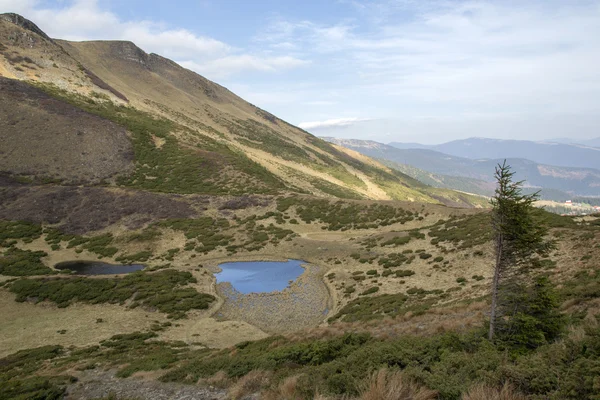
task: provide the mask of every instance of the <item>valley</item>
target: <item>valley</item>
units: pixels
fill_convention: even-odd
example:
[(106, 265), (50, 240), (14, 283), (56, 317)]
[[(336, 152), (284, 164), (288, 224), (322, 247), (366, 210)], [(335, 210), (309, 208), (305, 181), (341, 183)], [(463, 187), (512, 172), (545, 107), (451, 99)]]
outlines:
[[(414, 168), (403, 170), (375, 158), (391, 150), (376, 143), (359, 144), (319, 138), (243, 100), (229, 90), (157, 54), (147, 52), (128, 41), (68, 41), (50, 38), (32, 22), (12, 13), (0, 15), (0, 333), (0, 399), (54, 399), (125, 400), (149, 398), (248, 399), (334, 399), (391, 400), (400, 396), (376, 394), (399, 386), (407, 399), (485, 399), (507, 392), (514, 398), (592, 399), (598, 396), (600, 279), (597, 262), (600, 256), (600, 214), (563, 216), (536, 209), (531, 222), (547, 228), (548, 254), (531, 254), (515, 268), (522, 290), (513, 293), (521, 305), (534, 304), (515, 333), (493, 341), (486, 337), (496, 254), (494, 215), (489, 197), (496, 186), (484, 177), (493, 174), (494, 160), (472, 173), (475, 161), (454, 157), (469, 176), (444, 174), (448, 161), (437, 157), (414, 156), (430, 166), (441, 165), (437, 173)], [(580, 190), (595, 186), (595, 171), (586, 168)], [(575, 172), (566, 168), (549, 171), (555, 181)]]
[[(505, 158), (497, 158), (493, 151), (495, 141), (481, 141), (485, 144), (479, 144), (481, 151), (475, 149), (469, 154), (470, 142), (465, 140), (463, 144), (453, 144), (458, 148), (464, 149), (451, 154), (452, 145), (426, 146), (415, 144), (404, 144), (398, 143), (387, 145), (377, 142), (351, 139), (323, 138), (328, 141), (354, 150), (367, 156), (372, 157), (391, 168), (397, 170), (431, 186), (463, 191), (485, 196), (492, 196), (494, 191), (493, 173), (496, 165), (506, 159), (516, 172), (517, 179), (525, 181), (525, 190), (532, 193), (540, 189), (542, 200), (562, 202), (577, 197), (584, 197), (586, 202), (593, 202), (600, 196), (599, 187), (600, 172), (591, 161), (583, 167), (571, 157), (571, 165), (563, 166), (550, 165), (536, 162), (529, 159), (510, 157), (508, 154), (535, 158), (535, 151), (529, 149), (529, 154), (517, 152), (521, 145), (519, 141), (510, 142), (515, 150), (511, 153), (511, 145), (506, 144)], [(588, 159), (594, 159), (597, 149), (571, 146), (584, 153)], [(538, 144), (539, 147), (554, 147), (550, 144)], [(477, 139), (473, 139), (473, 147), (477, 148)], [(530, 143), (523, 140), (523, 146)]]

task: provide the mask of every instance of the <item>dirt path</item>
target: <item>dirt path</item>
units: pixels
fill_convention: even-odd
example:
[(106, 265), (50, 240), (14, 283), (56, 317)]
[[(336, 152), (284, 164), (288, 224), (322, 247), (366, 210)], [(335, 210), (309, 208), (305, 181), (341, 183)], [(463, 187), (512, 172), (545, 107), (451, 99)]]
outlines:
[(156, 380), (148, 380), (134, 377), (125, 379), (119, 379), (115, 377), (115, 371), (86, 371), (80, 375), (78, 382), (69, 387), (65, 399), (70, 400), (83, 400), (105, 398), (111, 395), (118, 399), (124, 398), (129, 399), (180, 400), (220, 400), (228, 398), (225, 390), (203, 388), (196, 386), (171, 383), (162, 383)]

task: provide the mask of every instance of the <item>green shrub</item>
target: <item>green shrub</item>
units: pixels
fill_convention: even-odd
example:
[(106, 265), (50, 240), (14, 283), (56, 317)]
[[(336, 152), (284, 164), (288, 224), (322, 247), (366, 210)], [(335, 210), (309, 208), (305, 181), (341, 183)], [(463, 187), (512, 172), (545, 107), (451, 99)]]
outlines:
[(43, 257), (47, 256), (48, 254), (42, 251), (35, 251), (23, 250), (15, 248), (9, 248), (0, 259), (0, 274), (11, 276), (21, 276), (44, 275), (54, 274), (56, 272), (45, 266), (41, 259)]
[(514, 284), (502, 297), (499, 301), (514, 310), (514, 314), (509, 318), (501, 320), (498, 324), (498, 331), (497, 340), (518, 353), (528, 351), (555, 340), (562, 332), (566, 323), (566, 319), (559, 311), (559, 298), (548, 278), (544, 276), (539, 276), (532, 285)]
[(379, 291), (379, 287), (375, 286), (376, 287), (372, 287), (362, 292), (360, 295), (363, 296), (369, 295), (375, 293)]
[(394, 273), (396, 277), (406, 277), (410, 276), (415, 275), (415, 272), (411, 270), (398, 270), (394, 272)]
[(10, 221), (0, 220), (0, 246), (5, 247), (9, 239), (20, 239), (27, 243), (39, 238), (42, 234), (42, 230), (41, 226), (27, 222), (21, 221)]
[(454, 217), (447, 221), (440, 221), (431, 228), (429, 235), (433, 238), (431, 243), (436, 245), (443, 242), (450, 242), (460, 249), (465, 249), (490, 242), (492, 233), (489, 213), (480, 213), (471, 216), (460, 218)]
[(144, 262), (148, 260), (154, 254), (150, 251), (142, 251), (137, 253), (128, 255), (123, 255), (116, 258), (116, 261), (127, 264), (129, 264), (137, 262)]
[(190, 273), (171, 270), (163, 270), (155, 273), (148, 273), (140, 271), (130, 274), (122, 278), (96, 279), (92, 278), (24, 279), (15, 281), (9, 286), (9, 290), (17, 295), (16, 301), (22, 302), (29, 298), (36, 298), (38, 302), (46, 300), (54, 302), (60, 307), (66, 307), (75, 302), (82, 302), (94, 304), (107, 303), (117, 303), (124, 304), (126, 300), (132, 299), (131, 307), (143, 306), (157, 309), (173, 318), (183, 318), (186, 312), (192, 309), (206, 309), (215, 299), (213, 295), (198, 293), (195, 289), (183, 286), (196, 281)]

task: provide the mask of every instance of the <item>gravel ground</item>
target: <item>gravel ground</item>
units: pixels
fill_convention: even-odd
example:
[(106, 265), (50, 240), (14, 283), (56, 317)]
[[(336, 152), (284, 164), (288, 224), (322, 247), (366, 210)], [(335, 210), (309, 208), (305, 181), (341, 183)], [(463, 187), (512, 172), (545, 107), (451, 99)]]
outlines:
[(278, 292), (243, 294), (237, 291), (228, 283), (221, 283), (217, 285), (217, 292), (226, 300), (215, 316), (222, 319), (241, 320), (247, 322), (269, 333), (290, 333), (304, 328), (313, 327), (320, 324), (325, 318), (332, 305), (330, 293), (322, 279), (323, 268), (309, 264), (305, 264), (305, 271), (290, 287)]
[(199, 386), (159, 382), (155, 380), (148, 380), (136, 378), (121, 379), (115, 378), (115, 371), (87, 371), (79, 377), (79, 381), (68, 388), (66, 400), (83, 400), (104, 398), (112, 394), (116, 399), (139, 400), (151, 399), (156, 400), (223, 400), (227, 398), (227, 392), (223, 390), (197, 387)]

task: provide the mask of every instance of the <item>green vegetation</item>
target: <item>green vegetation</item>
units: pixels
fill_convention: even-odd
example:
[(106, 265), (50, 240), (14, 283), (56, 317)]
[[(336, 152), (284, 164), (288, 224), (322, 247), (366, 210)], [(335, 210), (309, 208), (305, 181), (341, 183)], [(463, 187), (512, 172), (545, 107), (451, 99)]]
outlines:
[(435, 245), (446, 242), (452, 243), (458, 250), (466, 249), (487, 243), (492, 240), (492, 230), (490, 226), (490, 216), (486, 213), (480, 213), (463, 218), (453, 217), (448, 221), (441, 221), (434, 225), (428, 235), (433, 238), (430, 242)]
[[(249, 119), (245, 120), (236, 119), (234, 123), (218, 117), (219, 122), (235, 135), (235, 140), (242, 144), (267, 152), (277, 157), (304, 165), (327, 174), (350, 186), (365, 187), (364, 182), (353, 174), (349, 173), (347, 169), (330, 155), (338, 156), (342, 153), (336, 151), (326, 142), (307, 135), (308, 142), (319, 148), (327, 154), (314, 150), (307, 146), (301, 145), (285, 137), (266, 124)], [(310, 177), (309, 181), (317, 189), (325, 193), (339, 198), (360, 199), (361, 195), (351, 190), (318, 178)]]
[(40, 399), (55, 400), (62, 399), (65, 392), (65, 386), (70, 382), (75, 381), (75, 378), (62, 376), (37, 376), (33, 374), (40, 369), (47, 360), (51, 360), (62, 355), (65, 352), (61, 346), (45, 346), (39, 348), (20, 351), (0, 360), (0, 399)]
[(144, 262), (151, 258), (153, 254), (151, 251), (142, 251), (134, 254), (124, 255), (123, 255), (116, 258), (116, 261), (126, 264), (130, 264), (138, 262)]
[(385, 317), (393, 317), (407, 311), (404, 306), (408, 298), (406, 295), (400, 293), (396, 294), (385, 294), (374, 297), (358, 298), (350, 302), (339, 311), (331, 320), (338, 319), (345, 322), (366, 321), (376, 319), (381, 319)]
[(399, 253), (391, 253), (386, 256), (382, 257), (378, 260), (378, 264), (383, 266), (385, 268), (391, 268), (398, 267), (405, 263), (410, 263), (414, 257), (414, 256), (407, 257), (405, 254)]
[(84, 249), (102, 256), (99, 258), (106, 257), (113, 257), (118, 251), (117, 247), (110, 246), (115, 239), (111, 233), (101, 235), (88, 237), (78, 236), (73, 237), (68, 243), (67, 248), (71, 248), (81, 246), (80, 248)]
[[(282, 213), (268, 212), (262, 216), (253, 215), (242, 220), (237, 221), (237, 225), (232, 225), (226, 218), (214, 219), (210, 217), (203, 217), (195, 219), (180, 219), (163, 221), (158, 225), (160, 226), (182, 231), (188, 240), (183, 250), (189, 251), (193, 249), (197, 252), (206, 254), (220, 248), (225, 248), (230, 253), (234, 253), (239, 250), (254, 251), (262, 249), (269, 243), (276, 245), (283, 240), (289, 240), (296, 235), (292, 230), (284, 229), (271, 224), (267, 225), (258, 224), (257, 221), (274, 217), (278, 223), (285, 223)], [(241, 237), (237, 241), (236, 236)]]
[(539, 276), (532, 285), (520, 285), (509, 293), (501, 293), (504, 301), (500, 304), (503, 310), (512, 307), (511, 314), (505, 313), (501, 315), (510, 317), (497, 322), (494, 339), (514, 352), (526, 353), (527, 351), (552, 342), (559, 337), (565, 327), (566, 319), (558, 310), (559, 304), (559, 296), (551, 286), (547, 277)]
[[(492, 297), (490, 315), (489, 339), (509, 340), (524, 346), (538, 346), (558, 336), (560, 325), (558, 314), (558, 303), (545, 278), (538, 278), (531, 293), (522, 266), (533, 258), (548, 256), (556, 247), (554, 242), (546, 239), (548, 228), (540, 220), (540, 210), (533, 205), (539, 197), (538, 193), (527, 195), (522, 193), (523, 182), (513, 182), (514, 173), (504, 160), (503, 164), (496, 167), (495, 174), (497, 185), (496, 193), (491, 202), (493, 207), (491, 221), (494, 234), (495, 264), (492, 285)], [(551, 329), (548, 324), (557, 325)], [(550, 319), (557, 320), (549, 323)]]
[[(411, 230), (406, 234), (402, 234), (393, 237), (381, 243), (381, 247), (388, 246), (392, 246), (396, 247), (405, 245), (413, 239), (425, 239), (425, 235), (417, 230)], [(383, 238), (370, 238), (363, 242), (366, 246), (367, 250), (377, 246), (377, 242), (383, 240)]]
[[(263, 167), (252, 161), (246, 156), (209, 137), (165, 119), (155, 118), (149, 114), (131, 107), (118, 105), (108, 101), (89, 98), (62, 90), (51, 84), (35, 83), (35, 86), (43, 90), (50, 95), (84, 110), (117, 123), (131, 132), (136, 164), (135, 172), (131, 176), (119, 178), (119, 184), (158, 192), (225, 194), (240, 195), (250, 191), (254, 193), (276, 193), (285, 186), (280, 180)], [(176, 131), (187, 131), (194, 139), (195, 145), (183, 146), (171, 133)], [(162, 146), (156, 146), (154, 138), (165, 140)], [(228, 168), (234, 169), (232, 173), (225, 172)]]
[[(507, 380), (521, 393), (535, 399), (543, 398), (573, 400), (598, 398), (600, 390), (596, 382), (600, 365), (600, 329), (597, 322), (581, 326), (578, 337), (566, 337), (561, 342), (545, 344), (535, 350), (511, 356), (503, 348), (495, 346), (485, 339), (483, 329), (460, 334), (445, 333), (428, 336), (403, 336), (391, 339), (377, 339), (365, 333), (350, 333), (323, 340), (307, 339), (296, 341), (278, 335), (257, 341), (239, 343), (234, 350), (192, 350), (182, 343), (169, 343), (156, 340), (156, 334), (151, 332), (117, 335), (97, 346), (66, 351), (59, 346), (28, 350), (0, 360), (0, 388), (17, 387), (25, 393), (33, 393), (41, 388), (39, 382), (49, 381), (44, 390), (57, 390), (60, 394), (68, 378), (47, 377), (41, 378), (34, 375), (46, 360), (52, 360), (53, 364), (66, 366), (87, 361), (87, 368), (119, 366), (118, 376), (126, 377), (137, 371), (164, 371), (161, 381), (195, 384), (202, 378), (208, 378), (223, 370), (228, 378), (239, 378), (255, 370), (273, 371), (274, 386), (293, 374), (301, 377), (297, 382), (296, 392), (301, 399), (313, 399), (316, 392), (327, 395), (357, 395), (366, 376), (373, 370), (384, 367), (402, 371), (405, 377), (439, 392), (439, 400), (458, 400), (475, 384), (483, 382), (493, 387), (501, 387)], [(37, 381), (39, 386), (30, 391), (23, 391), (30, 386), (22, 384), (27, 380)], [(2, 389), (1, 393), (8, 393), (15, 397), (14, 393)]]
[(396, 277), (408, 277), (416, 274), (415, 273), (415, 272), (411, 270), (395, 270), (394, 273)]
[(129, 274), (123, 278), (116, 278), (100, 279), (79, 277), (75, 278), (21, 279), (13, 282), (8, 286), (10, 291), (16, 294), (16, 301), (21, 302), (33, 297), (38, 302), (46, 300), (52, 301), (60, 307), (67, 307), (75, 302), (82, 302), (94, 304), (105, 303), (115, 303), (124, 304), (128, 299), (132, 301), (130, 307), (134, 308), (139, 306), (158, 309), (160, 312), (167, 313), (170, 318), (184, 318), (187, 311), (194, 309), (206, 309), (215, 298), (211, 295), (200, 293), (192, 288), (183, 286), (197, 282), (190, 273), (171, 270), (165, 270), (154, 273), (138, 272)]
[(220, 247), (224, 247), (230, 244), (233, 240), (233, 236), (220, 233), (225, 229), (230, 227), (229, 221), (225, 219), (214, 219), (210, 217), (201, 217), (196, 219), (179, 219), (169, 220), (159, 223), (159, 226), (165, 227), (184, 232), (187, 239), (194, 240), (190, 246), (194, 245), (197, 252), (206, 254)]
[(322, 179), (318, 178), (311, 177), (309, 180), (312, 186), (324, 193), (338, 198), (345, 199), (355, 199), (357, 200), (365, 198), (361, 194), (355, 191), (338, 185)]
[(43, 257), (47, 256), (48, 254), (42, 251), (35, 251), (23, 250), (15, 248), (9, 248), (0, 259), (0, 274), (11, 276), (22, 276), (45, 275), (54, 274), (55, 272), (51, 269), (45, 266), (41, 259)]
[(26, 244), (40, 237), (42, 233), (42, 228), (38, 225), (22, 221), (10, 221), (0, 220), (0, 247), (9, 247), (11, 239), (16, 240), (23, 240)]
[(354, 203), (339, 201), (332, 202), (322, 199), (311, 199), (295, 197), (278, 198), (277, 206), (277, 210), (284, 213), (294, 206), (297, 214), (305, 223), (319, 222), (326, 225), (326, 229), (334, 231), (340, 230), (344, 231), (350, 229), (369, 229), (391, 225), (395, 223), (405, 223), (413, 220), (417, 215), (410, 211), (388, 205), (374, 204), (367, 206)]
[(360, 292), (360, 296), (364, 296), (369, 295), (375, 293), (379, 291), (379, 287), (375, 286), (376, 287), (372, 287), (366, 290), (361, 293)]
[(138, 233), (134, 233), (128, 236), (127, 239), (128, 242), (148, 242), (160, 238), (161, 232), (154, 228), (147, 228), (142, 231)]

